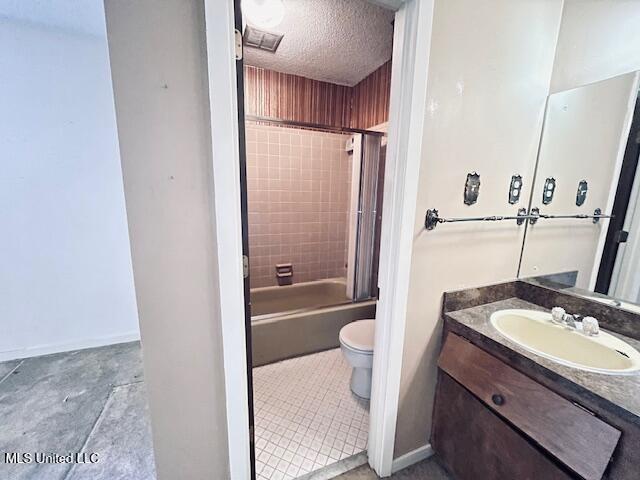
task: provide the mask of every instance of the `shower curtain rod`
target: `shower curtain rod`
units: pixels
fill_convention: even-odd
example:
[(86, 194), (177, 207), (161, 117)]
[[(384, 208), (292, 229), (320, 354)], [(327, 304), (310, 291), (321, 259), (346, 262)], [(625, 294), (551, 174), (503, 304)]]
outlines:
[(265, 117), (253, 115), (245, 115), (245, 119), (251, 121), (277, 124), (286, 126), (307, 128), (332, 132), (341, 133), (355, 133), (379, 136), (384, 136), (387, 135), (383, 132), (369, 130), (344, 127), (338, 127), (311, 123), (286, 120), (273, 117)]

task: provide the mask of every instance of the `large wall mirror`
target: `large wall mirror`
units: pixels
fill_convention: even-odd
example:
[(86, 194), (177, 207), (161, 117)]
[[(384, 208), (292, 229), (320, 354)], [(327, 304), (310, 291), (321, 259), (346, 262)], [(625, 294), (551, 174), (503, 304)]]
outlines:
[[(614, 304), (623, 308), (634, 308), (640, 301), (640, 171), (637, 167), (640, 150), (640, 113), (638, 109), (638, 73), (632, 72), (551, 94), (548, 99), (529, 210), (540, 213), (541, 219), (528, 222), (524, 241), (519, 272), (520, 278), (534, 278), (541, 282)], [(587, 218), (571, 218), (578, 215)]]

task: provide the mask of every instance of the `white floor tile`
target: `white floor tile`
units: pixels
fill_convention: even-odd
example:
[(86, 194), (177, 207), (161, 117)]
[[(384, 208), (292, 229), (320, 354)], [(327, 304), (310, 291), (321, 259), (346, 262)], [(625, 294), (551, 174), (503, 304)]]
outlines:
[(365, 450), (368, 433), (368, 416), (369, 402), (354, 396), (349, 387), (351, 369), (344, 359), (340, 350), (336, 349), (255, 368), (253, 372), (254, 382), (256, 450), (260, 466), (259, 477), (268, 480), (282, 480), (303, 475)]

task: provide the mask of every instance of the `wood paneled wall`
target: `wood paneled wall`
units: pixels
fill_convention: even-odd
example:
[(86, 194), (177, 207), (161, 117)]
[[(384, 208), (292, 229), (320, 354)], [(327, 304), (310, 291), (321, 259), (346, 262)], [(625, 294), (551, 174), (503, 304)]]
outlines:
[(350, 119), (351, 88), (315, 80), (299, 76), (273, 71), (251, 66), (245, 66), (245, 104), (246, 114), (278, 118), (288, 120), (306, 122), (339, 127), (348, 127)]
[(382, 123), (388, 119), (391, 68), (391, 60), (353, 87), (338, 85), (289, 74), (267, 70), (259, 67), (245, 66), (245, 106), (246, 114), (339, 127), (368, 128)]
[(391, 59), (384, 64), (351, 89), (351, 107), (350, 126), (353, 128), (369, 128), (387, 121), (389, 116), (389, 108), (391, 77)]

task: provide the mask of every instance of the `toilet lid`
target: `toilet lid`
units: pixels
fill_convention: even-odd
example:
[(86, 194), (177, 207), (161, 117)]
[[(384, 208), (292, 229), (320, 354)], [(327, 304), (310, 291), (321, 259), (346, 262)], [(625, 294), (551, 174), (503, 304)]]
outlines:
[(339, 339), (345, 346), (362, 351), (373, 351), (374, 341), (375, 321), (372, 319), (366, 319), (353, 322), (346, 325), (340, 330)]

